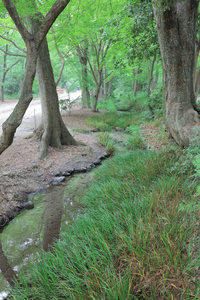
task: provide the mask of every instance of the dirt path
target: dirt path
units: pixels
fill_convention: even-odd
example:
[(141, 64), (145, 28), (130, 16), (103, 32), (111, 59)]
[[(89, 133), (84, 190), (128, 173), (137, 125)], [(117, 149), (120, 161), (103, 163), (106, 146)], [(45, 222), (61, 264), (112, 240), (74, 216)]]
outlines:
[[(76, 168), (85, 167), (105, 151), (105, 149), (99, 145), (95, 134), (83, 134), (73, 131), (73, 129), (80, 128), (88, 128), (88, 127), (85, 121), (87, 117), (93, 114), (90, 109), (81, 109), (81, 105), (77, 105), (72, 108), (71, 114), (67, 113), (63, 113), (63, 119), (67, 127), (78, 142), (79, 140), (88, 146), (64, 146), (62, 151), (59, 151), (50, 147), (48, 157), (43, 160), (39, 160), (39, 142), (38, 142), (31, 138), (27, 138), (35, 127), (34, 121), (40, 121), (41, 115), (41, 111), (39, 111), (40, 103), (38, 99), (33, 101), (26, 114), (22, 124), (18, 129), (13, 143), (0, 157), (0, 216), (12, 218), (21, 210), (23, 201), (26, 201), (28, 194), (47, 185), (53, 180), (54, 176), (57, 171), (65, 171), (69, 168)], [(16, 104), (16, 102), (11, 101), (0, 104), (0, 125), (2, 123)]]

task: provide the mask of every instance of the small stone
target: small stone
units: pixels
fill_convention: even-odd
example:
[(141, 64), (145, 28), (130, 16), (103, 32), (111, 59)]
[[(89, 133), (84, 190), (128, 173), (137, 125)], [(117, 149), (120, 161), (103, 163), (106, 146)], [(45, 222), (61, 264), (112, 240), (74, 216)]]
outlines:
[(58, 177), (59, 175), (60, 177), (61, 173), (60, 171), (56, 171), (54, 174), (54, 176)]
[(121, 132), (124, 131), (124, 128), (118, 127), (114, 128), (117, 129), (115, 130)]
[(70, 168), (66, 170), (66, 172), (71, 174), (74, 173), (74, 168)]
[(82, 167), (81, 170), (82, 174), (83, 173), (87, 172), (87, 168), (86, 167)]
[(87, 171), (89, 171), (93, 168), (95, 168), (95, 165), (92, 163), (87, 166)]
[(0, 226), (4, 226), (6, 222), (4, 218), (1, 216), (0, 217)]
[(96, 166), (101, 164), (101, 160), (99, 159), (95, 159), (97, 160), (93, 161), (93, 164)]
[(65, 176), (59, 176), (61, 177), (56, 177), (52, 180), (51, 184), (57, 185), (58, 184), (59, 184), (65, 180)]
[(31, 201), (27, 201), (29, 202), (24, 203), (24, 208), (28, 210), (31, 209), (35, 208), (34, 207), (34, 205)]
[(66, 177), (71, 175), (72, 174), (66, 171), (64, 171), (63, 173), (62, 171), (62, 176), (65, 176)]

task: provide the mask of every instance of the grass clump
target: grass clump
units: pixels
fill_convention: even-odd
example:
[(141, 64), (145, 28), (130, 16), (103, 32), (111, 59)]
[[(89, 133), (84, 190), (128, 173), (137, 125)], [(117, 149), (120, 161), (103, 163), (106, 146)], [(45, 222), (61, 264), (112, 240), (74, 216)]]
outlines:
[(139, 116), (133, 113), (122, 113), (112, 112), (108, 112), (101, 115), (98, 115), (92, 116), (86, 119), (86, 122), (88, 126), (92, 126), (96, 128), (100, 131), (109, 131), (114, 128), (119, 127), (126, 129), (128, 126), (135, 125), (139, 122), (140, 122)]
[(113, 154), (115, 150), (115, 146), (114, 142), (111, 138), (109, 133), (108, 132), (98, 133), (98, 136), (99, 144), (106, 147), (106, 151), (111, 155)]
[[(122, 300), (131, 299), (198, 299), (200, 283), (196, 280), (199, 266), (197, 221), (200, 219), (198, 210), (191, 212), (186, 209), (188, 203), (196, 203), (197, 199), (192, 196), (195, 188), (184, 174), (169, 171), (177, 158), (171, 153), (158, 153), (151, 151), (138, 150), (119, 155), (108, 161), (100, 168), (96, 170), (96, 177), (91, 187), (82, 199), (85, 209), (84, 213), (77, 218), (73, 226), (69, 226), (59, 242), (54, 245), (51, 253), (40, 253), (37, 264), (32, 264), (29, 275), (19, 275), (18, 289), (13, 289), (12, 294), (14, 299), (98, 299)], [(186, 206), (183, 206), (183, 199)]]

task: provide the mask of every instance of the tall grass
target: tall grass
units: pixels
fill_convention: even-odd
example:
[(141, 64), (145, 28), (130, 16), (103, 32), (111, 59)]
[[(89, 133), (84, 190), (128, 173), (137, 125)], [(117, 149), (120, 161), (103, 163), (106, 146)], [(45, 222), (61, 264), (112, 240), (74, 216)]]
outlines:
[(109, 131), (114, 128), (119, 127), (126, 129), (129, 126), (138, 124), (138, 122), (141, 122), (141, 118), (140, 118), (139, 114), (133, 113), (122, 113), (112, 112), (108, 112), (101, 115), (98, 115), (92, 116), (86, 119), (86, 123), (90, 126), (94, 126), (95, 127), (100, 131)]
[(63, 233), (60, 241), (54, 245), (51, 253), (41, 252), (38, 256), (38, 263), (31, 265), (29, 274), (19, 276), (19, 281), (16, 288), (12, 290), (12, 299), (72, 299), (76, 300), (93, 299), (123, 300), (127, 299), (198, 299), (199, 291), (199, 283), (197, 279), (199, 265), (197, 224), (199, 220), (199, 210), (193, 212), (183, 209), (182, 203), (194, 203), (198, 200), (192, 196), (195, 188), (190, 180), (184, 175), (169, 172), (176, 159), (171, 153), (158, 153), (146, 150), (139, 151), (130, 151), (124, 155), (119, 155), (108, 161), (96, 171), (96, 177), (91, 187), (82, 199), (85, 209), (72, 226)]

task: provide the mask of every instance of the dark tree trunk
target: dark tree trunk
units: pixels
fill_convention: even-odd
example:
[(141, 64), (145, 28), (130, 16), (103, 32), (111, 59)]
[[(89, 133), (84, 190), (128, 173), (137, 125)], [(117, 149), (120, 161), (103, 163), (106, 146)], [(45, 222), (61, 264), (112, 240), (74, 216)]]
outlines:
[[(62, 150), (62, 145), (77, 145), (77, 143), (66, 128), (61, 116), (59, 108), (58, 96), (54, 79), (52, 66), (51, 63), (48, 46), (46, 38), (45, 37), (39, 49), (36, 71), (37, 79), (39, 86), (40, 95), (42, 106), (43, 126), (43, 133), (41, 138), (40, 149), (40, 158), (43, 159), (48, 153), (48, 147), (51, 146)], [(32, 20), (32, 30), (37, 31), (39, 27), (39, 20)]]
[(36, 68), (36, 64), (38, 52), (36, 48), (35, 49), (35, 44), (34, 42), (29, 44), (29, 47), (27, 47), (27, 55), (25, 71), (24, 78), (20, 95), (19, 100), (12, 113), (11, 114), (3, 124), (2, 126), (3, 132), (1, 136), (0, 143), (0, 154), (12, 144), (15, 132), (18, 127), (21, 123), (24, 115), (33, 97), (32, 93), (32, 89), (33, 81), (35, 76)]
[(184, 0), (180, 3), (175, 2), (168, 10), (164, 10), (161, 3), (161, 7), (154, 7), (159, 40), (162, 58), (164, 82), (165, 93), (165, 97), (164, 101), (165, 105), (165, 109), (166, 125), (169, 132), (179, 145), (183, 146), (187, 146), (191, 141), (194, 136), (195, 132), (199, 127), (200, 118), (197, 112), (194, 108), (195, 99), (193, 82), (194, 66), (195, 41), (196, 31), (196, 24), (199, 1), (193, 0)]

